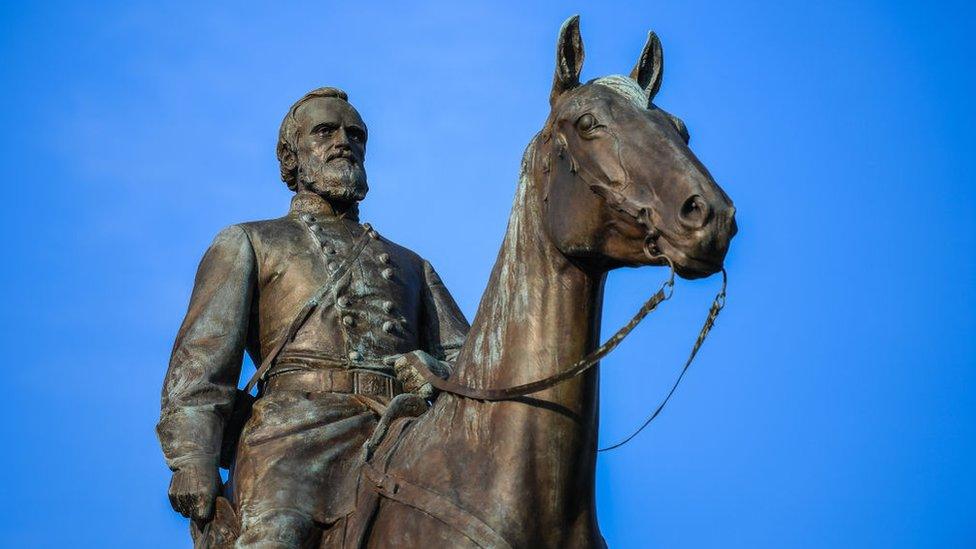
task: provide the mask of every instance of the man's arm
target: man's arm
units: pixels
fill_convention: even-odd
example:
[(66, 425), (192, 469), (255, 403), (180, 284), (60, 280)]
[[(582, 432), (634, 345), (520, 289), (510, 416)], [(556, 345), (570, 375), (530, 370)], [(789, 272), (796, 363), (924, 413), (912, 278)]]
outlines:
[(423, 349), (439, 360), (453, 365), (468, 333), (470, 326), (457, 304), (430, 263), (425, 260), (424, 265), (425, 284), (422, 334)]
[(399, 379), (407, 392), (415, 392), (426, 398), (433, 397), (434, 389), (425, 380), (419, 369), (426, 369), (443, 378), (448, 378), (453, 372), (453, 366), (463, 344), (469, 328), (468, 322), (431, 264), (425, 260), (423, 264), (424, 272), (423, 305), (421, 320), (421, 349), (404, 355), (394, 363), (394, 368)]
[(232, 225), (218, 234), (200, 262), (186, 316), (176, 338), (162, 390), (162, 407), (157, 432), (168, 465), (175, 472), (169, 493), (174, 508), (185, 515), (204, 520), (209, 516), (219, 483), (218, 464), (223, 427), (231, 412), (239, 379), (247, 332), (247, 323), (256, 281), (256, 261), (250, 241), (242, 228)]

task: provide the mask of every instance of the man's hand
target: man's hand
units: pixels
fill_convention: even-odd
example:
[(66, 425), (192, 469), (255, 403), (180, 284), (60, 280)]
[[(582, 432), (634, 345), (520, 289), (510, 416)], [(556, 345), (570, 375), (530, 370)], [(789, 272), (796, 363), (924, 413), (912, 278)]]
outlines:
[(220, 476), (216, 465), (194, 464), (187, 464), (174, 472), (169, 489), (169, 498), (173, 509), (186, 517), (199, 521), (209, 520), (212, 515), (215, 501), (220, 489)]
[(428, 370), (445, 380), (451, 373), (451, 368), (448, 363), (440, 361), (431, 355), (421, 350), (416, 350), (399, 357), (393, 365), (397, 378), (402, 384), (406, 392), (413, 392), (426, 399), (430, 399), (436, 392), (432, 385), (427, 382), (420, 369)]

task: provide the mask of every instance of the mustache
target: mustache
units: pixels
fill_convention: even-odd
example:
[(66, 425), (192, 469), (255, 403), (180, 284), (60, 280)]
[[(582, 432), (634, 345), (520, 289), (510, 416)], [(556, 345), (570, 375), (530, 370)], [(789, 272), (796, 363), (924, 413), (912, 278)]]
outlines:
[(337, 159), (345, 159), (353, 163), (358, 163), (358, 161), (350, 150), (346, 149), (338, 149), (330, 152), (325, 158), (325, 164)]

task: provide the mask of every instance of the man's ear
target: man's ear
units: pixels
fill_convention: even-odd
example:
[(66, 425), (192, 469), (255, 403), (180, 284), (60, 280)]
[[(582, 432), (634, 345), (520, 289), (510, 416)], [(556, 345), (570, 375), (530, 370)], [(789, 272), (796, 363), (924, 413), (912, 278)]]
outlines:
[(580, 85), (579, 78), (583, 64), (584, 54), (583, 46), (579, 28), (579, 15), (574, 15), (565, 21), (560, 30), (557, 45), (556, 66), (550, 98), (550, 104), (554, 105), (559, 96), (565, 92)]
[(277, 157), (279, 161), (279, 165), (281, 178), (288, 186), (294, 190), (293, 186), (297, 186), (297, 173), (298, 163), (296, 154), (285, 142), (279, 142), (277, 146)]

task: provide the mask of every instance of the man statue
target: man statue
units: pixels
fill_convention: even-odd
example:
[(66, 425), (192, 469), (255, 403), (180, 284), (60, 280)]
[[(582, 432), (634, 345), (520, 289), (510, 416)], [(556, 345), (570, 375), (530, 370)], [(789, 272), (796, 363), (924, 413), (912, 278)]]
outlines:
[[(364, 162), (368, 129), (341, 89), (319, 87), (292, 105), (281, 124), (277, 148), (282, 180), (295, 192), (288, 215), (277, 219), (231, 225), (219, 233), (201, 261), (186, 316), (177, 336), (162, 392), (162, 409), (157, 431), (168, 465), (174, 471), (168, 494), (175, 510), (192, 519), (197, 545), (213, 514), (218, 496), (226, 496), (235, 516), (236, 547), (316, 547), (321, 536), (351, 513), (362, 449), (389, 399), (406, 390), (432, 397), (417, 368), (425, 367), (446, 377), (470, 326), (430, 264), (410, 250), (393, 243), (358, 221), (358, 205), (368, 191)], [(251, 410), (249, 394), (237, 390), (245, 350), (259, 366), (258, 397)], [(234, 417), (249, 413), (239, 437), (232, 426)], [(230, 468), (228, 486), (222, 485), (218, 467), (221, 462)], [(230, 456), (221, 460), (222, 441), (226, 456), (229, 436)]]

